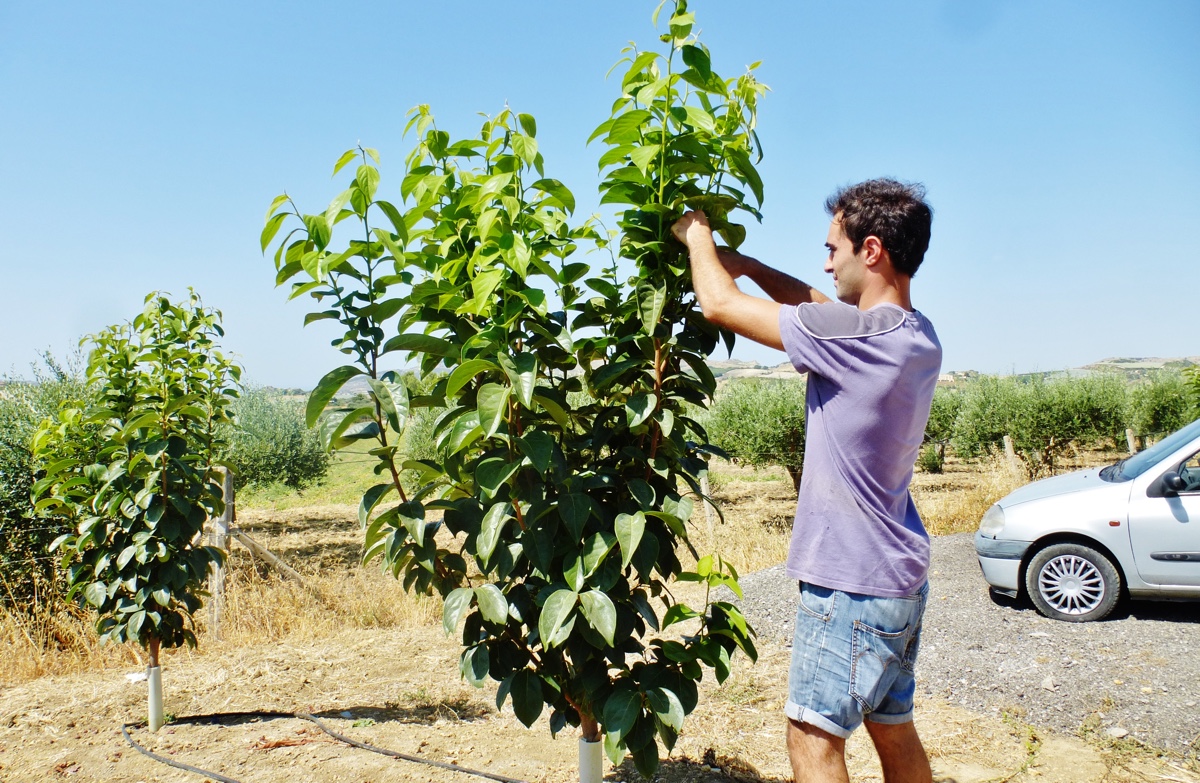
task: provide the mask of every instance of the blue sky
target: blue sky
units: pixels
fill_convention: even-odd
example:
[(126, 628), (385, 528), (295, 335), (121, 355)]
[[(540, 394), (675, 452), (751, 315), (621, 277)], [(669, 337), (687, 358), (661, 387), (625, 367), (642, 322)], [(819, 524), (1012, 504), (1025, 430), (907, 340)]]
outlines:
[[(583, 145), (619, 92), (604, 76), (628, 40), (652, 46), (651, 1), (481, 3), (348, 2), (338, 3), (0, 3), (0, 214), (7, 216), (0, 257), (8, 294), (0, 311), (0, 373), (25, 374), (40, 349), (67, 354), (80, 336), (136, 315), (147, 291), (196, 289), (226, 316), (226, 348), (240, 356), (251, 379), (265, 384), (308, 387), (343, 358), (328, 346), (332, 330), (301, 326), (306, 306), (273, 287), (273, 269), (256, 244), (267, 204), (285, 188), (307, 211), (318, 211), (341, 189), (328, 176), (339, 153), (359, 142), (381, 150), (384, 188), (398, 193), (405, 111), (428, 102), (442, 126), (456, 135), (476, 130), (479, 112), (495, 113), (506, 104), (535, 116), (548, 172), (574, 189), (582, 215), (595, 210), (597, 148)], [(760, 78), (772, 88), (759, 115), (766, 196), (763, 225), (750, 225), (746, 251), (826, 290), (823, 198), (838, 185), (880, 175), (923, 181), (935, 210), (933, 243), (913, 288), (914, 304), (934, 321), (945, 347), (945, 369), (1004, 372), (1060, 369), (1112, 356), (1198, 355), (1196, 290), (1200, 266), (1193, 240), (1200, 217), (1200, 2), (864, 0), (855, 3), (694, 1), (691, 6), (718, 71), (729, 77), (761, 59)], [(775, 364), (782, 354), (741, 342), (734, 356)]]

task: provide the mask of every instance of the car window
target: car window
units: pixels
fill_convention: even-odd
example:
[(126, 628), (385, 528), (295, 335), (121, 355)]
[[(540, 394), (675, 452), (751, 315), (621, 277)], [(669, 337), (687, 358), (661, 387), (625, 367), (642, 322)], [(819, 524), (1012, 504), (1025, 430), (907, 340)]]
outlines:
[(1188, 492), (1200, 492), (1200, 453), (1193, 455), (1184, 462), (1180, 467), (1178, 473), (1185, 483), (1185, 488), (1181, 491)]
[(1200, 435), (1200, 418), (1147, 449), (1131, 456), (1121, 462), (1121, 472), (1118, 480), (1127, 480), (1136, 478), (1155, 465), (1168, 454), (1177, 449), (1185, 447), (1190, 440)]

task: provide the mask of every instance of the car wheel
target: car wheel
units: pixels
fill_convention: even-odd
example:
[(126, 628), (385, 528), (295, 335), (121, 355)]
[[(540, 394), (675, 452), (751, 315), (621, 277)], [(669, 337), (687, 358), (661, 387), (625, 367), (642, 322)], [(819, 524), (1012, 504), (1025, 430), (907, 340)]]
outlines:
[(1110, 614), (1119, 600), (1121, 588), (1121, 577), (1113, 563), (1105, 556), (1085, 545), (1062, 543), (1049, 546), (1037, 552), (1030, 562), (1026, 572), (1025, 583), (1027, 593), (1038, 610), (1049, 618), (1070, 622), (1083, 622), (1099, 620)]

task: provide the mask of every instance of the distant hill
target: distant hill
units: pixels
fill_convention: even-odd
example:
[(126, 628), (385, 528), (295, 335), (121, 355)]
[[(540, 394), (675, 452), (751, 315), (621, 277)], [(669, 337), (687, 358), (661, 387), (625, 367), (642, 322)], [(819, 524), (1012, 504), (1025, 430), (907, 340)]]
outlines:
[[(1062, 377), (1080, 377), (1100, 373), (1120, 373), (1130, 380), (1141, 379), (1163, 370), (1179, 370), (1187, 367), (1200, 366), (1200, 356), (1168, 358), (1148, 357), (1120, 357), (1108, 358), (1080, 367), (1034, 373), (1024, 373), (1020, 377), (1040, 376), (1048, 379)], [(748, 378), (784, 380), (797, 378), (797, 374), (789, 362), (769, 366), (746, 360), (727, 359), (708, 362), (708, 366), (720, 383)], [(350, 380), (341, 390), (338, 397), (349, 397), (367, 394), (368, 386), (364, 377), (357, 377)], [(967, 381), (981, 374), (972, 370), (947, 372), (942, 377), (942, 383), (953, 383)], [(300, 393), (299, 389), (289, 389), (284, 392), (290, 394)]]

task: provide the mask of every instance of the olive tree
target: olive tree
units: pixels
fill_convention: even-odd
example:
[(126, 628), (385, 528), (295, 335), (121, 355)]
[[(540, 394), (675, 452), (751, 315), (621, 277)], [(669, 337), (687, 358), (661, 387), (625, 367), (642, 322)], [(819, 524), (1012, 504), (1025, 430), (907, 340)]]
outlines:
[[(548, 707), (552, 732), (579, 725), (586, 740), (601, 739), (615, 764), (628, 751), (644, 774), (657, 768), (659, 740), (670, 749), (696, 701), (705, 665), (724, 680), (736, 649), (755, 657), (751, 631), (737, 607), (717, 600), (695, 608), (674, 602), (667, 586), (681, 578), (737, 587), (735, 571), (710, 555), (687, 573), (678, 556), (708, 458), (707, 435), (687, 410), (708, 404), (716, 384), (704, 361), (723, 336), (703, 318), (692, 293), (686, 253), (669, 229), (687, 206), (703, 207), (729, 243), (737, 246), (745, 231), (728, 217), (737, 208), (757, 217), (763, 189), (751, 159), (760, 152), (754, 130), (757, 100), (765, 89), (750, 73), (724, 80), (712, 68), (709, 51), (692, 36), (693, 18), (682, 0), (671, 7), (663, 52), (628, 49), (622, 62), (621, 96), (591, 138), (603, 143), (601, 201), (623, 209), (611, 234), (594, 221), (573, 222), (574, 195), (546, 172), (534, 117), (507, 109), (485, 120), (476, 136), (458, 139), (438, 128), (427, 106), (413, 110), (407, 129), (417, 134), (396, 191), (382, 192), (377, 150), (350, 149), (335, 163), (335, 175), (355, 163), (349, 183), (323, 211), (307, 213), (284, 194), (271, 204), (261, 240), (264, 251), (287, 224), (274, 256), (278, 283), (319, 303), (305, 321), (332, 320), (345, 330), (335, 343), (351, 361), (326, 373), (310, 396), (306, 415), (332, 450), (368, 439), (381, 482), (364, 493), (359, 509), (367, 560), (378, 558), (409, 588), (443, 595), (445, 631), (462, 633), (461, 672), (476, 685), (491, 677), (520, 720), (530, 726)], [(404, 428), (414, 409), (435, 410), (436, 458), (410, 459), (401, 449)], [(427, 394), (412, 396), (396, 374), (379, 368), (389, 353), (409, 358), (424, 375), (445, 374)], [(369, 405), (326, 410), (337, 390), (354, 377), (366, 377)], [(580, 258), (590, 245), (610, 254), (602, 266)], [(667, 627), (687, 621), (689, 633), (675, 639)], [(406, 493), (403, 473), (419, 476), (416, 491)]]
[(705, 420), (707, 430), (713, 443), (730, 457), (756, 468), (777, 464), (786, 470), (798, 493), (803, 464), (805, 437), (805, 387), (802, 381), (768, 381), (749, 379), (729, 382), (721, 389)]

